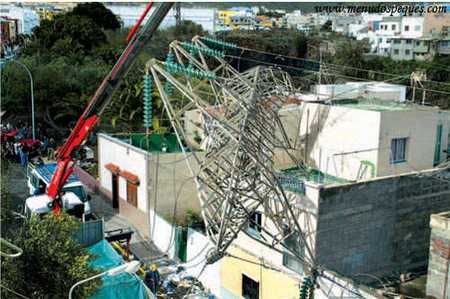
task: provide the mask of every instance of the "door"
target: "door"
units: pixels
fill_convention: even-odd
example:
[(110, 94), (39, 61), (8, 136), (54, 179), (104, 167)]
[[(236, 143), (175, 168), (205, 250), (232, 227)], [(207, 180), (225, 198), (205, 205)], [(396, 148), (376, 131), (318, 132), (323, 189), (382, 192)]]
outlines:
[(441, 159), (441, 155), (442, 137), (443, 125), (438, 123), (436, 137), (435, 148), (434, 161), (433, 166), (435, 166), (439, 164)]
[(118, 209), (119, 207), (119, 192), (118, 177), (116, 174), (112, 174), (112, 205), (114, 209)]
[(187, 258), (187, 234), (188, 230), (187, 227), (176, 227), (175, 242), (175, 251), (176, 255), (182, 262), (186, 262)]

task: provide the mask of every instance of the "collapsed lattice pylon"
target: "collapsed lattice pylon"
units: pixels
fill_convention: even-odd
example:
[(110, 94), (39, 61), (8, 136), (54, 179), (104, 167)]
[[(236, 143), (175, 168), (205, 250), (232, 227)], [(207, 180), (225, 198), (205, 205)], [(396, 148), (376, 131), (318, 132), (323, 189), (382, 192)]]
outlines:
[[(314, 257), (310, 248), (311, 244), (299, 224), (300, 214), (306, 212), (296, 208), (298, 198), (289, 195), (284, 191), (278, 178), (273, 159), (275, 149), (283, 148), (299, 167), (303, 165), (286, 149), (290, 148), (288, 139), (277, 136), (287, 136), (277, 113), (283, 103), (294, 90), (290, 77), (287, 73), (278, 69), (258, 66), (243, 73), (239, 73), (225, 61), (223, 52), (209, 48), (205, 43), (214, 43), (211, 38), (203, 42), (202, 38), (196, 37), (189, 43), (171, 42), (170, 51), (175, 59), (165, 63), (155, 60), (148, 61), (147, 68), (152, 76), (180, 145), (184, 146), (187, 139), (184, 115), (186, 111), (196, 109), (203, 115), (205, 136), (202, 141), (205, 155), (202, 159), (192, 152), (196, 165), (188, 165), (195, 179), (208, 235), (216, 248), (209, 254), (208, 263), (212, 263), (224, 256), (228, 247), (237, 237), (240, 232), (245, 231), (252, 216), (257, 210), (261, 210), (270, 222), (270, 230), (262, 226), (259, 240), (279, 251), (288, 251), (310, 269), (315, 268)], [(169, 95), (164, 87), (171, 84), (176, 92)], [(294, 247), (285, 245), (287, 239), (298, 242)], [(223, 47), (232, 48), (233, 44), (224, 44)], [(305, 248), (302, 252), (297, 248)], [(192, 170), (199, 169), (198, 173)]]

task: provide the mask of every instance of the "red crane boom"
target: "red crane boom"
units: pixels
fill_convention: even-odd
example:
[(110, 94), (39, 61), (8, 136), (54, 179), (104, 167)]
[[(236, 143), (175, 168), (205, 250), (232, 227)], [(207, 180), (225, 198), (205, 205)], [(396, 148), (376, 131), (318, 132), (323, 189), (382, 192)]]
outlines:
[(139, 53), (140, 53), (146, 43), (153, 35), (166, 15), (167, 15), (173, 4), (172, 2), (163, 2), (159, 4), (145, 24), (138, 33), (134, 35), (139, 25), (151, 8), (153, 0), (147, 6), (137, 25), (132, 30), (129, 35), (130, 40), (117, 62), (98, 88), (85, 110), (77, 122), (69, 137), (61, 147), (57, 150), (57, 166), (47, 190), (47, 194), (52, 198), (52, 212), (57, 213), (61, 212), (62, 205), (59, 194), (66, 181), (72, 173), (74, 164), (73, 158), (74, 154), (87, 139), (90, 133), (98, 122), (100, 116), (110, 101), (114, 92), (118, 87), (124, 77), (130, 69)]

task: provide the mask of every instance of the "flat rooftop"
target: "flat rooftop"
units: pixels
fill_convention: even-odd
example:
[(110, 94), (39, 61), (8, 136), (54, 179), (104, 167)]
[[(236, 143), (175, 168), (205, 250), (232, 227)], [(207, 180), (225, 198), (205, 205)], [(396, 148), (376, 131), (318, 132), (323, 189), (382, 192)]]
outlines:
[(361, 99), (343, 99), (341, 100), (332, 100), (330, 105), (340, 106), (357, 109), (381, 112), (386, 111), (409, 111), (416, 110), (433, 111), (436, 109), (429, 106), (425, 106), (409, 103), (396, 102), (396, 101)]
[(149, 134), (143, 133), (127, 133), (111, 134), (110, 136), (123, 142), (129, 144), (133, 146), (149, 152), (163, 152), (172, 153), (181, 152), (182, 150), (174, 133), (168, 133), (162, 134), (153, 132)]
[(306, 170), (296, 167), (279, 171), (277, 176), (283, 188), (288, 191), (304, 194), (304, 187), (303, 182), (309, 182), (323, 185), (334, 184), (345, 184), (351, 181), (345, 179), (329, 175), (322, 172), (316, 169), (311, 168)]

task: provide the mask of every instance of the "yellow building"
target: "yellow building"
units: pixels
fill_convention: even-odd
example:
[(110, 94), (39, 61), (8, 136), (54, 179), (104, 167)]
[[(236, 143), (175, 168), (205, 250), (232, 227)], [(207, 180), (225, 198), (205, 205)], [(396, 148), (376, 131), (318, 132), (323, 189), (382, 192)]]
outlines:
[(45, 7), (40, 7), (36, 9), (36, 11), (40, 17), (41, 20), (51, 20), (57, 15), (62, 13), (62, 10), (58, 9), (49, 8)]
[(219, 10), (218, 13), (218, 18), (221, 23), (226, 26), (230, 26), (232, 22), (232, 17), (240, 13), (239, 11), (233, 10)]
[(267, 16), (261, 15), (256, 17), (256, 22), (257, 26), (261, 27), (262, 28), (272, 28), (274, 23), (272, 19)]
[(291, 274), (270, 264), (262, 258), (258, 258), (238, 246), (232, 245), (227, 252), (234, 257), (224, 257), (221, 262), (221, 287), (222, 291), (221, 296), (222, 299), (235, 299), (248, 297), (252, 298), (267, 299), (298, 299), (299, 295), (300, 276)]

